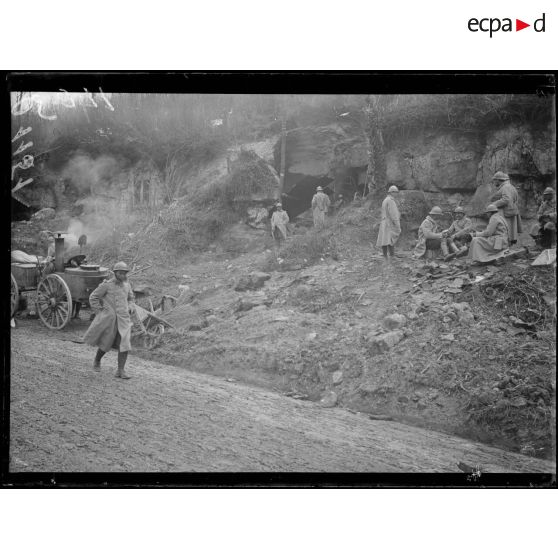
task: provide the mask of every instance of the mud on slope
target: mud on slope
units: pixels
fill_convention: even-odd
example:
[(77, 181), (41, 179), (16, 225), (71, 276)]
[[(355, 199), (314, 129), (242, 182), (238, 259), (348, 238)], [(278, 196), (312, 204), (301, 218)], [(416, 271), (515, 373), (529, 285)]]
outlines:
[[(156, 251), (157, 242), (145, 244), (137, 266), (151, 265), (133, 277), (133, 282), (152, 285), (156, 301), (162, 293), (179, 295), (179, 285), (185, 288), (187, 304), (181, 305), (164, 317), (177, 328), (166, 332), (160, 345), (150, 353), (138, 345), (136, 351), (140, 356), (274, 389), (297, 398), (314, 400), (375, 414), (386, 414), (400, 421), (457, 434), (537, 457), (554, 454), (555, 435), (552, 429), (555, 397), (553, 322), (535, 331), (512, 327), (506, 314), (477, 292), (444, 293), (435, 282), (414, 289), (418, 273), (424, 274), (405, 251), (387, 268), (370, 240), (376, 223), (367, 207), (350, 207), (329, 223), (328, 232), (335, 241), (337, 261), (324, 254), (305, 260), (277, 262), (271, 249), (273, 241), (264, 233), (239, 224), (222, 240), (208, 247), (206, 253), (178, 255)], [(400, 327), (401, 339), (387, 352), (378, 351), (375, 344), (384, 316), (396, 312), (404, 315), (406, 323)], [(270, 277), (254, 290), (235, 291), (240, 280), (250, 272), (267, 270)], [(528, 263), (518, 261), (496, 270), (503, 276), (524, 273)], [(452, 304), (470, 304), (466, 320)], [(295, 227), (297, 243), (305, 235), (303, 227)], [(553, 274), (550, 270), (548, 289), (553, 290)], [(487, 267), (475, 269), (475, 273), (487, 275)]]
[[(412, 289), (420, 264), (412, 264), (409, 253), (401, 253), (392, 266), (385, 266), (366, 236), (374, 224), (362, 221), (362, 207), (345, 218), (344, 227), (333, 221), (338, 261), (325, 257), (309, 267), (276, 265), (260, 288), (238, 292), (235, 287), (248, 272), (269, 269), (270, 252), (254, 252), (229, 260), (218, 245), (205, 261), (173, 270), (177, 278), (187, 273), (192, 301), (166, 316), (178, 328), (165, 335), (160, 346), (150, 354), (138, 349), (142, 356), (276, 389), (297, 398), (314, 400), (376, 414), (387, 414), (401, 421), (454, 433), (530, 455), (547, 456), (553, 454), (555, 434), (552, 428), (555, 396), (553, 321), (536, 331), (517, 329), (506, 321), (508, 317), (473, 289), (453, 295), (435, 287)], [(377, 350), (377, 336), (386, 330), (381, 319), (395, 312), (406, 316), (400, 340), (388, 351)], [(527, 263), (513, 262), (496, 271), (504, 276), (525, 272)], [(454, 303), (469, 305), (464, 319)], [(487, 266), (474, 269), (477, 274), (487, 273)], [(552, 290), (553, 272), (549, 271), (549, 286)]]

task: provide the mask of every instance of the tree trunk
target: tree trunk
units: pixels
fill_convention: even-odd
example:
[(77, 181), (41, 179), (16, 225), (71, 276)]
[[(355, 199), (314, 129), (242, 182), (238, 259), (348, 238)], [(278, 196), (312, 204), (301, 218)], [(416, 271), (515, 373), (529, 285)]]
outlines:
[(368, 161), (365, 184), (365, 192), (369, 195), (373, 195), (385, 188), (387, 168), (385, 157), (385, 153), (382, 129), (383, 119), (383, 110), (380, 104), (380, 99), (376, 96), (369, 96), (367, 100), (367, 104), (365, 108), (366, 118), (366, 132)]
[(286, 118), (285, 113), (283, 113), (282, 120), (281, 143), (281, 153), (280, 170), (279, 193), (278, 199), (280, 200), (284, 190), (284, 183), (286, 160)]

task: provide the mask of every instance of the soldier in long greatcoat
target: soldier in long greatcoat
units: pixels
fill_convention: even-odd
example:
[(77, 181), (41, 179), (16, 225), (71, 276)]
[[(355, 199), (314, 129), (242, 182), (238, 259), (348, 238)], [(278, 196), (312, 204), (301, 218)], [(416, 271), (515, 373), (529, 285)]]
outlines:
[(519, 211), (519, 197), (517, 189), (511, 184), (508, 174), (499, 171), (494, 174), (492, 181), (494, 185), (499, 189), (491, 196), (490, 200), (498, 209), (503, 211), (503, 215), (507, 222), (509, 238), (509, 244), (513, 245), (517, 243), (519, 235), (522, 231), (522, 223)]
[(487, 227), (484, 231), (472, 233), (473, 237), (469, 249), (469, 255), (472, 261), (483, 262), (491, 261), (496, 256), (505, 251), (508, 247), (508, 234), (509, 236), (507, 221), (500, 213), (498, 208), (495, 204), (491, 204), (486, 207), (486, 212), (490, 217)]
[(395, 197), (399, 192), (397, 186), (393, 185), (388, 188), (388, 194), (383, 201), (381, 209), (381, 221), (376, 246), (382, 248), (383, 255), (386, 260), (390, 257), (394, 256), (394, 247), (401, 233), (400, 218), (400, 212), (395, 201)]
[(441, 241), (443, 237), (443, 231), (437, 220), (443, 216), (443, 213), (440, 207), (434, 206), (421, 224), (418, 231), (418, 241), (415, 247), (412, 257), (415, 258), (421, 258), (427, 256), (427, 251), (436, 252), (440, 250), (441, 246)]
[(323, 192), (323, 188), (319, 186), (316, 191), (313, 197), (311, 202), (311, 206), (313, 214), (313, 221), (314, 227), (319, 228), (323, 228), (325, 224), (325, 218), (330, 206), (330, 200), (328, 196)]
[(84, 342), (93, 346), (97, 346), (98, 350), (93, 363), (93, 369), (99, 372), (101, 360), (105, 353), (114, 348), (118, 350), (118, 366), (116, 377), (122, 379), (130, 379), (124, 370), (128, 354), (131, 349), (131, 331), (132, 323), (130, 315), (133, 309), (134, 297), (132, 288), (127, 279), (128, 267), (124, 262), (119, 262), (113, 267), (114, 277), (101, 283), (91, 294), (89, 300), (91, 308), (97, 315), (84, 336)]

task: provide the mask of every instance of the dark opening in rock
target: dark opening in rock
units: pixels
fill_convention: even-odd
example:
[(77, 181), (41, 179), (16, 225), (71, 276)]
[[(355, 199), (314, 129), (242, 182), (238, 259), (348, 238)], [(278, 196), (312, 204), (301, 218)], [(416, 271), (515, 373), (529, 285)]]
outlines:
[[(329, 195), (333, 194), (333, 183), (332, 179), (326, 176), (318, 177), (302, 175), (298, 175), (297, 180), (289, 191), (284, 193), (282, 202), (289, 216), (293, 218), (311, 208), (311, 201), (313, 196), (316, 192), (316, 188), (319, 186), (323, 187), (325, 193)], [(291, 176), (291, 183), (293, 181)]]

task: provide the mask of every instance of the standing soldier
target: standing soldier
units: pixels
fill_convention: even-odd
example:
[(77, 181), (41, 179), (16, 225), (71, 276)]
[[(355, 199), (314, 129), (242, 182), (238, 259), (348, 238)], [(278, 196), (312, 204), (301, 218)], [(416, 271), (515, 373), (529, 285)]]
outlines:
[(84, 234), (82, 234), (78, 239), (78, 244), (80, 249), (80, 253), (83, 254), (84, 254), (85, 248), (87, 244), (87, 236)]
[(517, 243), (519, 235), (522, 231), (522, 224), (518, 206), (519, 198), (517, 190), (511, 183), (508, 174), (499, 171), (494, 174), (492, 180), (493, 184), (499, 189), (491, 196), (490, 201), (499, 209), (503, 210), (503, 215), (507, 221), (509, 237), (509, 244), (513, 245)]
[(397, 186), (393, 185), (388, 188), (388, 193), (382, 204), (381, 211), (381, 221), (376, 246), (382, 248), (383, 255), (386, 260), (394, 256), (394, 246), (398, 239), (401, 233), (400, 220), (400, 213), (394, 197), (398, 195), (399, 191)]
[(284, 211), (280, 202), (276, 202), (276, 209), (273, 213), (271, 217), (271, 234), (275, 241), (275, 244), (277, 248), (280, 246), (281, 242), (287, 238), (287, 229), (286, 227), (289, 222), (289, 217), (286, 211)]
[(87, 344), (98, 347), (93, 366), (93, 371), (99, 371), (102, 357), (112, 348), (118, 349), (118, 366), (116, 378), (123, 379), (129, 379), (124, 370), (128, 354), (131, 349), (131, 331), (132, 323), (130, 315), (132, 311), (134, 299), (132, 288), (127, 279), (128, 267), (124, 262), (118, 262), (113, 267), (114, 277), (100, 284), (91, 294), (89, 298), (91, 309), (95, 311), (96, 315), (94, 320), (85, 334), (84, 340)]
[(312, 199), (311, 205), (313, 212), (313, 219), (314, 227), (318, 228), (322, 228), (325, 224), (325, 216), (330, 206), (330, 200), (328, 196), (323, 192), (323, 188), (318, 186), (315, 194)]
[(418, 241), (413, 253), (413, 258), (421, 258), (427, 255), (427, 251), (436, 251), (440, 249), (443, 235), (441, 228), (437, 221), (443, 214), (441, 208), (437, 206), (434, 206), (420, 226), (418, 232)]
[(53, 233), (47, 230), (44, 230), (39, 232), (39, 239), (46, 248), (47, 254), (47, 258), (54, 257), (55, 253), (55, 238)]

